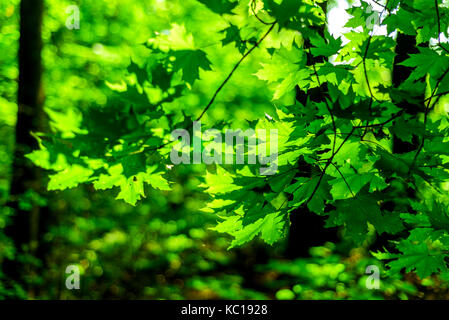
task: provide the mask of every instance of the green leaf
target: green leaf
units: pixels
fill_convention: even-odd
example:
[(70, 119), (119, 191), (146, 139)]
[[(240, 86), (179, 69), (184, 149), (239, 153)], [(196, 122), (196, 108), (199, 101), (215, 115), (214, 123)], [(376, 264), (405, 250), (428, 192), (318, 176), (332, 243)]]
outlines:
[(222, 45), (224, 46), (230, 43), (235, 43), (235, 47), (238, 49), (241, 54), (244, 54), (246, 49), (246, 42), (241, 38), (240, 31), (237, 26), (236, 26), (231, 23), (229, 27), (220, 32), (225, 33), (225, 37), (222, 41)]
[(227, 0), (197, 0), (201, 3), (205, 5), (212, 11), (216, 13), (221, 15), (224, 14), (231, 14), (233, 9), (237, 6), (238, 2), (231, 2)]
[(208, 188), (204, 191), (211, 194), (221, 194), (226, 193), (237, 190), (242, 189), (242, 187), (235, 184), (232, 176), (230, 173), (218, 166), (215, 174), (208, 171), (206, 172), (205, 183), (201, 183), (199, 187)]
[(232, 242), (230, 248), (240, 246), (245, 243), (250, 241), (260, 233), (261, 239), (267, 243), (271, 245), (273, 244), (282, 238), (284, 231), (285, 224), (285, 220), (282, 215), (278, 212), (267, 213), (264, 209), (260, 214), (260, 218), (254, 222), (246, 225), (243, 225), (241, 229), (236, 232), (232, 234), (235, 238)]
[[(328, 180), (329, 178), (326, 174), (320, 181), (320, 176), (316, 176), (312, 178), (299, 177), (296, 182), (285, 189), (285, 192), (293, 194), (293, 198), (291, 201), (290, 205), (295, 206), (299, 206), (308, 201), (307, 205), (310, 210), (315, 213), (320, 214), (323, 212), (326, 200), (330, 199), (329, 198), (329, 185)], [(313, 197), (309, 200), (312, 195), (313, 193)], [(318, 182), (319, 185), (317, 189)]]
[(281, 26), (285, 25), (290, 19), (298, 14), (301, 5), (301, 1), (293, 0), (283, 0), (279, 5), (279, 1), (268, 0), (264, 0), (265, 8), (269, 11), (271, 15), (275, 17), (278, 22)]
[(211, 63), (208, 59), (205, 52), (201, 50), (181, 50), (170, 52), (175, 58), (173, 65), (175, 71), (182, 71), (182, 79), (193, 86), (195, 80), (200, 79), (199, 74), (199, 69), (207, 70), (211, 70)]
[(383, 253), (374, 254), (378, 259), (387, 260), (395, 259), (387, 264), (390, 268), (389, 273), (393, 274), (398, 273), (403, 269), (407, 272), (415, 271), (420, 278), (423, 279), (435, 273), (447, 272), (448, 268), (445, 259), (448, 253), (443, 253), (441, 250), (447, 251), (449, 237), (447, 232), (437, 232), (430, 228), (416, 228), (411, 231), (409, 237), (400, 241), (396, 246), (400, 253), (399, 254)]
[(128, 72), (131, 73), (135, 74), (136, 77), (139, 84), (142, 85), (147, 79), (148, 81), (148, 73), (146, 69), (147, 68), (143, 68), (138, 65), (133, 61), (131, 61), (131, 62), (127, 69)]
[(388, 264), (392, 270), (398, 272), (403, 268), (407, 273), (415, 269), (417, 274), (422, 280), (434, 273), (439, 273), (447, 268), (444, 260), (444, 256), (439, 254), (432, 254), (429, 249), (426, 243), (423, 242), (418, 244), (405, 240), (397, 246), (402, 253), (397, 260), (393, 261)]
[(114, 187), (120, 187), (120, 191), (116, 199), (121, 199), (134, 206), (140, 200), (145, 197), (144, 182), (150, 185), (155, 189), (166, 191), (171, 189), (167, 181), (162, 177), (161, 172), (155, 172), (156, 167), (150, 167), (146, 168), (146, 171), (140, 172), (128, 177), (124, 173), (124, 166), (120, 163), (113, 166), (108, 169), (108, 174), (101, 174), (95, 182), (94, 180), (94, 187), (98, 190), (110, 189)]
[(327, 43), (323, 38), (319, 37), (315, 37), (310, 39), (311, 43), (315, 48), (311, 48), (312, 55), (317, 56), (321, 56), (330, 57), (335, 54), (341, 49), (342, 41), (340, 38), (335, 39), (334, 37), (328, 34), (326, 36)]
[(345, 228), (345, 233), (347, 237), (356, 243), (360, 243), (364, 241), (368, 231), (368, 223), (372, 224), (379, 233), (387, 232), (393, 234), (403, 229), (399, 214), (391, 213), (386, 212), (382, 214), (378, 203), (375, 196), (372, 194), (366, 193), (366, 186), (361, 192), (357, 194), (355, 198), (335, 201), (336, 210), (330, 213), (328, 221), (328, 225), (333, 226), (339, 226), (343, 225)]
[(330, 192), (334, 200), (336, 200), (349, 198), (358, 193), (366, 184), (370, 183), (370, 192), (383, 190), (388, 186), (385, 182), (380, 176), (375, 173), (357, 173), (353, 171), (350, 173), (342, 172), (344, 178), (340, 176), (335, 179), (331, 180), (329, 183), (332, 187)]
[(76, 164), (68, 167), (54, 175), (50, 175), (50, 180), (48, 184), (48, 190), (50, 191), (59, 190), (63, 190), (76, 187), (81, 183), (87, 182), (93, 173), (94, 171), (90, 169)]
[(413, 67), (415, 69), (410, 76), (409, 80), (415, 81), (423, 77), (428, 73), (435, 79), (439, 78), (449, 67), (449, 58), (445, 55), (440, 55), (434, 50), (427, 48), (418, 47), (420, 54), (411, 54), (410, 58), (399, 64), (409, 67)]

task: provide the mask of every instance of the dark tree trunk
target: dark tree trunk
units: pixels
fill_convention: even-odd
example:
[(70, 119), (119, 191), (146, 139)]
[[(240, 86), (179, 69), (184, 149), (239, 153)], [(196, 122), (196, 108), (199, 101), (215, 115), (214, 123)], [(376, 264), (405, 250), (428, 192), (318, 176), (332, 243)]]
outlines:
[[(287, 243), (286, 256), (290, 258), (305, 257), (309, 256), (309, 248), (322, 245), (328, 242), (335, 242), (339, 240), (337, 228), (325, 228), (325, 217), (317, 215), (309, 210), (305, 204), (298, 209), (292, 212), (290, 216), (290, 220), (291, 224)], [(325, 101), (325, 95), (327, 92), (327, 85), (324, 83), (321, 88), (312, 88), (306, 92), (297, 86), (296, 89), (296, 100), (305, 106), (308, 99), (315, 102), (321, 102)], [(311, 65), (324, 62), (327, 58), (323, 56), (315, 57), (309, 54), (308, 50), (311, 46), (309, 41), (305, 39), (304, 48), (307, 54), (307, 65)], [(312, 166), (302, 161), (299, 165), (302, 172), (309, 172), (305, 175), (310, 177), (312, 173)], [(326, 26), (323, 25), (321, 29), (316, 31), (324, 38)], [(326, 7), (328, 3), (323, 3), (323, 10), (327, 12)]]
[(43, 15), (43, 0), (22, 0), (20, 6), (20, 37), (18, 58), (19, 62), (18, 107), (17, 121), (15, 132), (15, 149), (13, 163), (13, 174), (10, 192), (10, 203), (15, 213), (9, 226), (6, 230), (7, 235), (13, 240), (16, 250), (16, 256), (14, 261), (5, 262), (4, 271), (8, 280), (19, 282), (27, 289), (22, 277), (24, 273), (34, 272), (34, 268), (27, 264), (19, 263), (18, 256), (29, 254), (36, 257), (39, 245), (41, 232), (39, 226), (39, 219), (42, 209), (33, 203), (31, 210), (22, 210), (19, 205), (19, 199), (25, 192), (33, 191), (42, 195), (42, 186), (39, 169), (26, 159), (25, 155), (38, 147), (36, 140), (32, 137), (31, 132), (38, 132), (43, 130), (43, 96), (41, 79), (42, 69), (41, 55), (42, 47), (41, 31)]
[[(415, 36), (405, 35), (399, 32), (397, 38), (397, 44), (395, 50), (396, 55), (394, 61), (392, 76), (393, 87), (397, 88), (407, 80), (413, 71), (413, 68), (401, 65), (399, 64), (409, 58), (411, 54), (417, 54), (419, 51), (416, 45), (416, 40)], [(425, 93), (422, 91), (422, 96), (417, 98), (418, 103), (412, 101), (412, 99), (403, 101), (392, 101), (407, 114), (417, 118), (424, 107)], [(419, 139), (417, 136), (413, 136), (412, 143), (404, 142), (395, 135), (393, 135), (393, 141), (392, 150), (393, 154), (401, 154), (411, 152), (419, 148)], [(379, 236), (370, 247), (371, 251), (383, 250), (384, 248), (393, 249), (391, 241), (396, 239), (396, 236), (389, 234), (384, 234)], [(402, 197), (407, 198), (412, 198), (416, 197), (416, 192), (411, 188), (404, 190), (402, 195), (393, 195), (398, 199)], [(386, 201), (383, 205), (384, 209), (391, 211), (395, 210), (395, 201)], [(425, 42), (422, 46), (429, 46)]]
[[(420, 52), (416, 46), (416, 40), (414, 36), (405, 35), (401, 33), (398, 33), (397, 40), (397, 45), (395, 49), (396, 56), (394, 62), (392, 78), (394, 87), (398, 88), (401, 84), (405, 82), (412, 72), (413, 68), (401, 65), (399, 64), (408, 59), (410, 54), (416, 54)], [(393, 153), (406, 153), (417, 149), (419, 144), (418, 137), (414, 136), (412, 143), (405, 142), (401, 140), (394, 135), (393, 138)], [(422, 106), (414, 104), (409, 101), (402, 101), (397, 104), (401, 109), (406, 110), (406, 113), (413, 115), (417, 115), (422, 108)], [(422, 101), (424, 101), (424, 92), (423, 94)]]

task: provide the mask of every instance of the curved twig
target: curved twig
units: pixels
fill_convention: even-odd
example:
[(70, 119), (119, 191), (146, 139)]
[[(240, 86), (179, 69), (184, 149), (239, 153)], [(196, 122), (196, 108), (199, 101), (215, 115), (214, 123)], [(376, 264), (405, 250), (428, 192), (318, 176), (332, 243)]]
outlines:
[(267, 25), (271, 25), (275, 23), (276, 23), (276, 21), (272, 22), (267, 22), (260, 18), (255, 11), (255, 5), (256, 7), (255, 0), (252, 0), (251, 5), (250, 5), (254, 16), (255, 16), (257, 20), (263, 24)]

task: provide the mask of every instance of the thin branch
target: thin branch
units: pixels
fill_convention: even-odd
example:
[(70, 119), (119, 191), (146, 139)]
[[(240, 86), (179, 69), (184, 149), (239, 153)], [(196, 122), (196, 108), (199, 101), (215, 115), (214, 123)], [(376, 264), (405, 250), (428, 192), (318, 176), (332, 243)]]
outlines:
[[(291, 195), (292, 195), (303, 186), (307, 183), (311, 181), (313, 177), (309, 178), (309, 181), (306, 181), (301, 184), (291, 192)], [(278, 212), (289, 200), (289, 198), (290, 196), (288, 196), (279, 207), (277, 210)]]
[(392, 117), (389, 119), (381, 123), (368, 125), (359, 126), (355, 126), (354, 128), (359, 129), (365, 128), (382, 127), (400, 116), (405, 111), (401, 110)]
[(440, 15), (439, 11), (438, 0), (435, 0), (435, 8), (437, 17), (438, 31), (438, 43), (441, 44), (441, 28)]
[(441, 40), (441, 27), (440, 14), (438, 4), (438, 0), (435, 0), (435, 7), (437, 19), (438, 29), (438, 39), (437, 37), (438, 42), (438, 46), (448, 53), (449, 53), (449, 50), (442, 45)]
[[(370, 34), (366, 48), (364, 53), (363, 60), (364, 72), (367, 84), (370, 93), (371, 99), (369, 108), (371, 112), (371, 108), (373, 101), (373, 100), (377, 100), (374, 95), (372, 91), (367, 72), (366, 63), (366, 61), (369, 49), (372, 39), (374, 35), (374, 26), (373, 29)], [(380, 18), (381, 18), (387, 9), (388, 1), (387, 1), (385, 6), (382, 5), (376, 2), (375, 3), (384, 8), (380, 14)]]
[(335, 165), (332, 161), (331, 163), (340, 175), (344, 181), (348, 189), (351, 193), (354, 198), (355, 196), (355, 195), (352, 190), (349, 184), (344, 176), (340, 170), (337, 165)]
[(366, 142), (374, 144), (386, 151), (389, 151), (386, 148), (379, 143), (375, 141), (370, 140), (366, 140), (362, 137), (360, 141), (361, 142)]
[(385, 5), (382, 4), (375, 0), (370, 0), (379, 6), (384, 8), (385, 11), (386, 9), (389, 13), (388, 7), (387, 9), (388, 1), (387, 1)]
[[(431, 98), (427, 103), (426, 109), (424, 115), (424, 128), (426, 128), (428, 117), (429, 112), (431, 108), (430, 107), (431, 102), (440, 84), (445, 77), (449, 72), (449, 67), (438, 80), (433, 91), (432, 90)], [(411, 165), (410, 169), (413, 167), (416, 162), (418, 157), (422, 150), (424, 146), (425, 140), (425, 134), (424, 134), (421, 141), (420, 145), (415, 155)], [(439, 100), (441, 96), (440, 95), (434, 103), (433, 102), (432, 108), (434, 107)]]
[(441, 42), (439, 44), (438, 42), (438, 47), (442, 49), (446, 52), (449, 53), (449, 49), (446, 48), (446, 46), (445, 48)]
[(231, 78), (234, 73), (245, 59), (245, 58), (249, 56), (253, 50), (257, 48), (273, 29), (276, 23), (276, 21), (275, 21), (268, 30), (249, 51), (248, 50), (237, 63), (231, 71), (227, 77), (222, 83), (216, 91), (209, 102), (196, 121), (200, 121), (201, 119), (211, 106), (215, 100), (217, 96), (226, 84)]
[(349, 139), (352, 135), (355, 130), (354, 126), (349, 135), (348, 135), (340, 145), (333, 155), (329, 159), (321, 173), (320, 177), (312, 193), (306, 202), (307, 205), (312, 199), (316, 193), (320, 186), (322, 180), (325, 174), (328, 167), (329, 167), (333, 160), (336, 154), (340, 151), (343, 146)]
[[(212, 97), (208, 104), (196, 121), (199, 121), (209, 109), (215, 100), (215, 99), (219, 93), (230, 79), (234, 73), (247, 56), (256, 48), (260, 45), (260, 44), (268, 35), (273, 29), (276, 23), (275, 21), (269, 29), (261, 38), (250, 50), (246, 52), (234, 67), (230, 73), (220, 86), (216, 91)], [(143, 147), (143, 149), (136, 151), (130, 154), (136, 154), (141, 153), (147, 151), (155, 151), (159, 150), (168, 145), (169, 145), (175, 141), (169, 141), (171, 142), (164, 143), (158, 146), (150, 148)]]
[(276, 21), (274, 22), (267, 22), (260, 18), (255, 11), (255, 9), (256, 5), (255, 0), (252, 0), (251, 7), (253, 14), (257, 19), (258, 20), (263, 24), (267, 25), (271, 25), (275, 23), (276, 23)]
[[(326, 107), (330, 115), (334, 132), (334, 138), (332, 152), (334, 155), (335, 151), (337, 135), (337, 129), (334, 115), (332, 109), (331, 109), (327, 100), (323, 92), (321, 87), (321, 83), (316, 68), (315, 63), (312, 64), (312, 65), (314, 72), (315, 75), (317, 79), (318, 87), (322, 96), (324, 97)], [(312, 56), (311, 49), (309, 48), (308, 47), (309, 55)]]
[(421, 165), (416, 167), (423, 168), (435, 168), (448, 169), (441, 164), (438, 164), (434, 165)]
[[(369, 49), (372, 39), (374, 35), (374, 25), (369, 36), (368, 42), (365, 49), (364, 55), (362, 61), (363, 62), (364, 74), (368, 88), (370, 95), (370, 101), (368, 109), (371, 116), (372, 111), (372, 107), (374, 100), (378, 101), (377, 100), (374, 95), (371, 86), (369, 79), (366, 65), (366, 61)], [(369, 120), (366, 120), (366, 125), (362, 138), (367, 134), (368, 128)], [(388, 4), (388, 0), (387, 0), (386, 4), (380, 15), (380, 16), (379, 20), (383, 15), (386, 9)]]
[(279, 173), (275, 175), (271, 175), (266, 177), (266, 182), (268, 182), (268, 180), (284, 175), (291, 172), (295, 170), (299, 173), (309, 173), (309, 171), (300, 170), (296, 167), (292, 167), (287, 170), (283, 172)]
[(368, 42), (366, 46), (362, 62), (363, 60), (364, 73), (367, 84), (371, 98), (370, 101), (369, 110), (371, 114), (371, 110), (372, 106), (374, 100), (378, 100), (374, 97), (374, 95), (372, 91), (368, 75), (367, 71), (366, 62), (367, 57), (369, 49), (373, 35), (371, 34), (368, 40)]
[(433, 98), (449, 94), (449, 91), (447, 91), (440, 93), (436, 94), (432, 97), (430, 97), (424, 100), (424, 102), (427, 102), (429, 100), (433, 99)]

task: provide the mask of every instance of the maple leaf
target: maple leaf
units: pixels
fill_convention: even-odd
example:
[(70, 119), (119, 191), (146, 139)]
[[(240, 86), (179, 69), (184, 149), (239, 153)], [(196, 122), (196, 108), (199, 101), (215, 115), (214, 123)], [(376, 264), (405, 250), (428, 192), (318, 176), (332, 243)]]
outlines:
[(235, 47), (238, 49), (241, 54), (245, 54), (244, 53), (246, 49), (246, 42), (241, 38), (240, 31), (237, 26), (236, 26), (231, 23), (229, 27), (220, 32), (225, 33), (225, 37), (222, 41), (222, 45), (224, 46), (230, 43), (235, 43)]
[(216, 13), (221, 15), (224, 14), (231, 14), (233, 9), (237, 6), (238, 2), (231, 2), (227, 0), (196, 0), (203, 4), (207, 6), (210, 10)]
[(120, 163), (110, 167), (108, 170), (108, 174), (101, 174), (95, 182), (94, 180), (94, 187), (98, 190), (103, 190), (110, 189), (114, 187), (120, 187), (120, 191), (116, 199), (122, 199), (126, 202), (134, 206), (137, 202), (145, 196), (144, 183), (147, 183), (155, 189), (167, 191), (171, 189), (167, 181), (162, 177), (162, 173), (156, 173), (155, 171), (156, 167), (150, 167), (146, 168), (146, 171), (137, 173), (127, 177), (124, 172), (124, 166)]
[(314, 37), (310, 39), (311, 44), (315, 47), (311, 49), (312, 55), (317, 56), (322, 56), (329, 57), (337, 53), (341, 49), (342, 41), (340, 38), (335, 39), (334, 37), (328, 34), (326, 34), (326, 39), (324, 39), (320, 37)]
[(272, 16), (276, 17), (278, 23), (282, 26), (286, 24), (291, 18), (298, 14), (299, 9), (301, 5), (301, 2), (296, 0), (284, 0), (279, 4), (272, 0), (264, 0), (265, 8), (270, 11)]
[(415, 81), (423, 77), (429, 73), (432, 77), (436, 79), (440, 77), (449, 67), (449, 58), (445, 55), (440, 55), (434, 50), (427, 48), (418, 47), (420, 54), (411, 54), (409, 58), (400, 64), (404, 66), (411, 67), (415, 68), (408, 80)]
[(436, 232), (429, 228), (419, 228), (411, 230), (409, 237), (399, 242), (396, 246), (400, 253), (401, 254), (379, 253), (375, 253), (374, 256), (381, 260), (394, 259), (388, 263), (390, 273), (399, 273), (403, 268), (407, 272), (415, 271), (420, 278), (423, 279), (435, 273), (447, 272), (448, 268), (445, 259), (448, 255), (441, 253), (432, 238), (442, 239), (443, 243), (447, 244), (447, 234), (443, 234), (444, 239), (441, 238), (441, 234)]
[(211, 70), (211, 63), (208, 59), (205, 52), (201, 50), (180, 50), (171, 52), (171, 55), (175, 57), (173, 64), (175, 71), (182, 71), (182, 79), (193, 86), (195, 80), (200, 79), (199, 74), (199, 69), (207, 70)]

